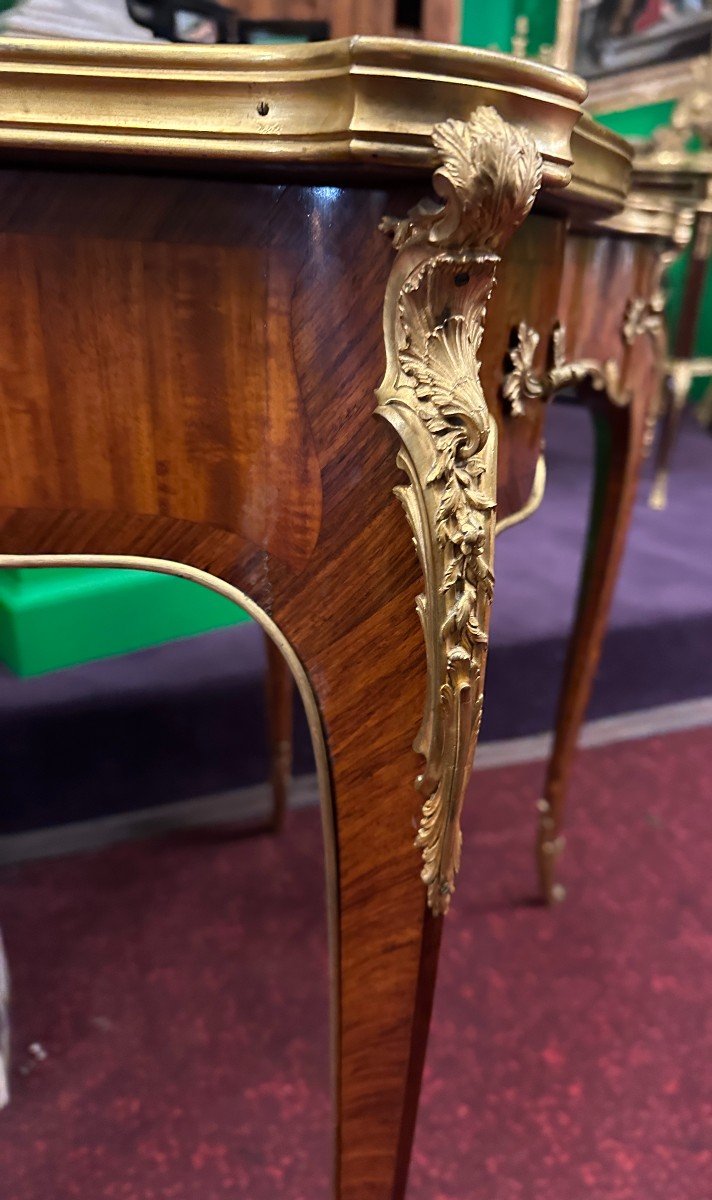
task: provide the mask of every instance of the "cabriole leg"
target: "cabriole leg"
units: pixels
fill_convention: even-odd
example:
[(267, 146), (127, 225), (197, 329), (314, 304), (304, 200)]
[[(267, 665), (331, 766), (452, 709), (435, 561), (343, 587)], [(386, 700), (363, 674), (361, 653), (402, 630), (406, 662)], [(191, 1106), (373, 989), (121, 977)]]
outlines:
[(614, 405), (602, 392), (589, 391), (595, 430), (596, 456), (589, 529), (582, 570), (575, 623), (570, 639), (558, 705), (553, 750), (548, 765), (543, 795), (539, 803), (539, 822), (537, 842), (537, 859), (542, 892), (548, 903), (562, 899), (563, 889), (557, 880), (557, 864), (564, 844), (562, 830), (570, 773), (580, 730), (586, 711), (598, 665), (613, 594), (634, 503), (642, 456), (645, 430), (645, 406), (635, 396), (627, 406)]
[(294, 691), (292, 675), (282, 654), (271, 638), (265, 637), (267, 665), (266, 680), (266, 697), (270, 751), (273, 804), (271, 824), (276, 833), (281, 829), (285, 816), (292, 763), (293, 721), (293, 699)]
[(659, 510), (666, 508), (670, 463), (679, 434), (680, 427), (689, 392), (691, 380), (690, 374), (683, 364), (679, 364), (667, 377), (666, 402), (661, 420), (655, 457), (655, 468), (654, 479), (649, 498), (649, 507)]

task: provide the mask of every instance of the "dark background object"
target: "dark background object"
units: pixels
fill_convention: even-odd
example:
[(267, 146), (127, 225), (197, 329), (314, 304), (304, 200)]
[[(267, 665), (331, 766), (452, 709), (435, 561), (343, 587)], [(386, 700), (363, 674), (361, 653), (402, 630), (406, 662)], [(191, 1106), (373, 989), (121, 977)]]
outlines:
[(598, 4), (582, 5), (575, 70), (587, 79), (595, 79), (622, 71), (632, 70), (692, 57), (709, 52), (712, 27), (712, 6), (709, 0), (694, 5), (684, 0), (662, 8), (648, 0), (636, 0), (632, 5), (616, 0), (599, 0)]
[(234, 43), (258, 44), (264, 42), (307, 42), (327, 40), (331, 34), (328, 21), (260, 20), (241, 18), (237, 12), (212, 0), (189, 0), (188, 4), (179, 0), (127, 0), (127, 8), (130, 16), (138, 24), (150, 30), (156, 37), (171, 41), (203, 44)]

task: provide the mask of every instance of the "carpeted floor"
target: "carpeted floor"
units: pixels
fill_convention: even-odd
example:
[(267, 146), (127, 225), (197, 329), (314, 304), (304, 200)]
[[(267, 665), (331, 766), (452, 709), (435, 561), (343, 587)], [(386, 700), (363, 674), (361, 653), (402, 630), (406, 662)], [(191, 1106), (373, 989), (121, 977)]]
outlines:
[[(534, 905), (531, 840), (539, 768), (528, 765), (475, 774), (466, 810), (464, 865), (453, 911), (448, 921), (408, 1200), (706, 1200), (712, 1192), (712, 1004), (712, 877), (710, 873), (710, 732), (700, 730), (586, 751), (576, 767), (566, 859), (567, 901), (553, 913)], [(13, 1103), (0, 1118), (0, 1195), (7, 1200), (327, 1200), (329, 1171), (326, 961), (319, 815), (306, 810), (291, 814), (284, 836), (234, 840), (211, 837), (129, 844), (84, 857), (5, 868), (0, 875), (0, 908), (14, 974), (15, 1069)]]

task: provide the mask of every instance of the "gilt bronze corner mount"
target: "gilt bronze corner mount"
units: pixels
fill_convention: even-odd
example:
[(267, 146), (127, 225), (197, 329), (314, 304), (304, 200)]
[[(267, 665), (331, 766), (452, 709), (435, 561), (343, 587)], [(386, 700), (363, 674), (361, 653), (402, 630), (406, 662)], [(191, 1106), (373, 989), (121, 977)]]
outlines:
[[(629, 393), (622, 385), (624, 371), (614, 357), (602, 360), (590, 358), (568, 359), (566, 349), (566, 327), (557, 321), (552, 332), (549, 347), (549, 364), (544, 371), (537, 371), (534, 362), (540, 340), (538, 332), (521, 321), (515, 332), (509, 354), (509, 364), (501, 389), (503, 399), (508, 403), (510, 414), (515, 417), (524, 415), (527, 403), (535, 401), (549, 402), (560, 390), (587, 382), (594, 390), (604, 392), (614, 404), (625, 405), (629, 400)], [(646, 335), (659, 339), (663, 326), (664, 293), (657, 284), (649, 298), (633, 297), (628, 301), (621, 321), (620, 335), (624, 348), (630, 348), (639, 336)]]
[(502, 385), (502, 397), (509, 405), (512, 416), (524, 416), (527, 403), (533, 401), (549, 402), (559, 390), (587, 381), (595, 390), (604, 390), (611, 394), (617, 393), (619, 385), (619, 371), (617, 363), (612, 358), (602, 362), (592, 359), (568, 360), (566, 354), (566, 327), (557, 321), (551, 335), (549, 353), (549, 366), (541, 373), (534, 368), (534, 361), (540, 340), (539, 333), (524, 322), (520, 322), (509, 352), (510, 363)]
[(459, 865), (461, 846), (460, 815), (480, 723), (493, 575), (492, 567), (496, 500), (496, 432), (479, 379), (479, 350), (500, 249), (529, 212), (542, 180), (542, 160), (531, 134), (505, 121), (492, 107), (480, 107), (466, 121), (450, 120), (435, 126), (432, 139), (441, 161), (432, 181), (443, 205), (423, 201), (403, 219), (384, 218), (381, 228), (392, 235), (397, 254), (387, 287), (384, 309), (384, 333), (387, 363), (385, 378), (377, 392), (377, 413), (391, 423), (402, 443), (396, 460), (409, 481), (396, 489), (411, 526), (424, 577), (424, 592), (416, 600), (426, 642), (428, 682), (424, 718), (414, 745), (426, 762), (417, 784), (425, 799), (416, 841), (423, 858), (422, 876), (431, 910), (437, 915), (447, 912)]

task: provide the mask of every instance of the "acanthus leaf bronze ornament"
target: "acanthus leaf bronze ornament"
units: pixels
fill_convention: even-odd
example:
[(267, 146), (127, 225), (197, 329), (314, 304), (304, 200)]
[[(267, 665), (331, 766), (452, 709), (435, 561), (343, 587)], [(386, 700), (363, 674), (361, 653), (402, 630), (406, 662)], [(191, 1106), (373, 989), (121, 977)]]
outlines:
[(624, 342), (630, 347), (639, 336), (648, 334), (655, 340), (663, 328), (665, 301), (665, 296), (661, 282), (658, 282), (650, 298), (634, 297), (628, 302), (624, 316), (621, 333)]
[(524, 415), (526, 403), (532, 401), (548, 402), (559, 390), (586, 381), (596, 390), (605, 390), (611, 397), (619, 394), (619, 371), (616, 362), (610, 359), (602, 363), (593, 359), (568, 360), (566, 356), (566, 328), (558, 322), (552, 332), (549, 351), (550, 365), (544, 372), (536, 372), (534, 360), (540, 340), (539, 334), (524, 322), (520, 322), (509, 354), (510, 366), (506, 373), (502, 387), (502, 397), (509, 402), (511, 415), (518, 416)]
[[(630, 398), (628, 391), (621, 387), (622, 370), (613, 358), (602, 361), (592, 359), (567, 360), (566, 352), (566, 327), (557, 321), (551, 335), (548, 368), (542, 372), (535, 370), (534, 361), (540, 340), (539, 333), (523, 322), (519, 323), (509, 353), (509, 365), (501, 389), (503, 399), (508, 402), (511, 416), (523, 416), (527, 402), (535, 401), (549, 402), (559, 390), (587, 381), (595, 390), (605, 391), (611, 401), (620, 406), (627, 404)], [(630, 348), (639, 337), (646, 335), (652, 338), (659, 355), (663, 353), (665, 333), (664, 320), (665, 295), (662, 285), (662, 271), (669, 261), (661, 255), (661, 265), (649, 298), (635, 296), (626, 305), (619, 333), (624, 346)]]
[(480, 724), (493, 574), (492, 569), (496, 491), (496, 432), (480, 382), (478, 353), (501, 247), (529, 212), (541, 183), (542, 161), (530, 134), (504, 121), (492, 107), (481, 107), (467, 121), (449, 120), (435, 127), (432, 140), (442, 159), (432, 182), (443, 204), (424, 201), (401, 220), (385, 218), (381, 227), (392, 234), (397, 255), (387, 286), (384, 309), (386, 374), (377, 394), (377, 413), (391, 423), (403, 443), (396, 459), (409, 481), (396, 489), (410, 522), (426, 586), (416, 603), (425, 636), (428, 680), (424, 718), (413, 747), (426, 759), (417, 785), (425, 797), (416, 842), (423, 856), (422, 876), (431, 910), (439, 916), (448, 910), (460, 861), (462, 804)]

